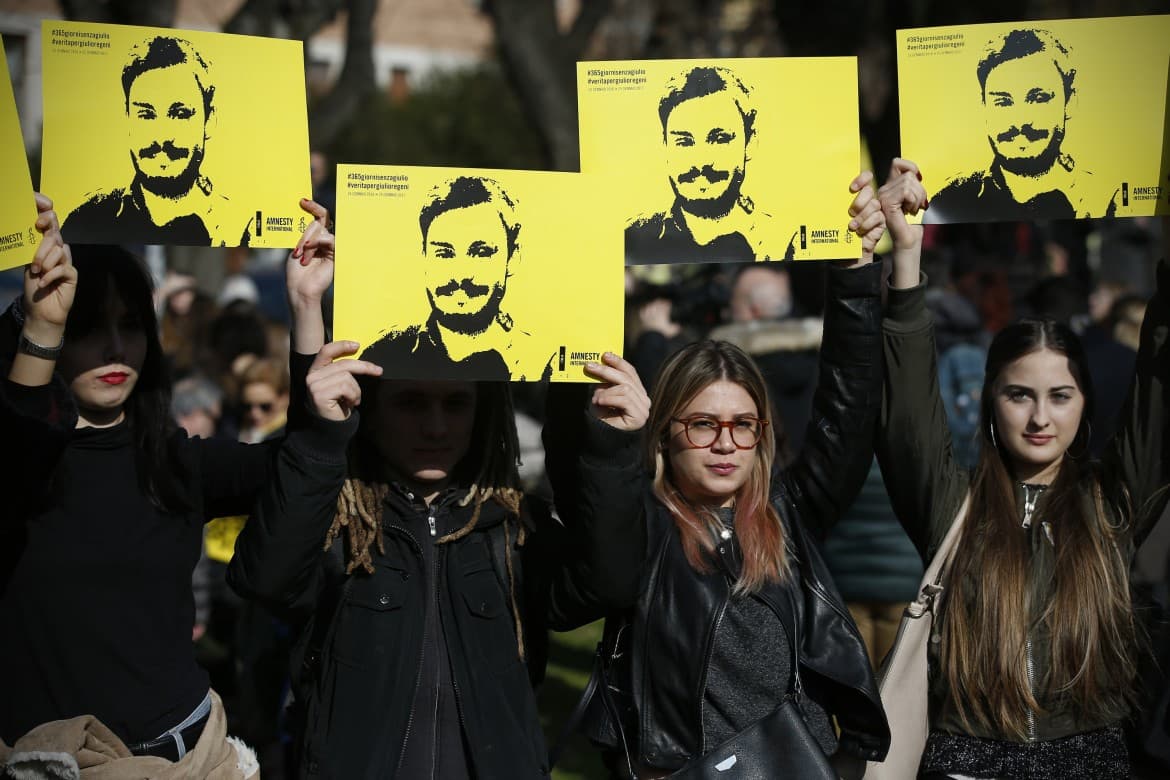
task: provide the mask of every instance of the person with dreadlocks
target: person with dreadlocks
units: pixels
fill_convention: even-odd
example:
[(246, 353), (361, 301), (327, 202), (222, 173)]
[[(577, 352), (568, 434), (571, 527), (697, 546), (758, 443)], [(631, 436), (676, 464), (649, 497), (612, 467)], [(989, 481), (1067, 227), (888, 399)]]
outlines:
[(336, 360), (359, 353), (354, 342), (325, 343), (319, 296), (331, 282), (334, 246), (323, 207), (307, 203), (315, 218), (294, 252), (289, 272), (315, 274), (314, 299), (296, 301), (295, 361), (316, 351), (308, 372), (309, 424), (301, 431), (291, 425), (274, 478), (237, 543), (228, 581), (240, 594), (285, 611), (309, 616), (294, 682), (304, 729), (299, 765), (302, 778), (532, 778), (548, 776), (547, 759), (532, 687), (543, 672), (545, 623), (570, 625), (585, 602), (561, 576), (563, 538), (544, 508), (522, 494), (517, 469), (518, 442), (508, 385), (491, 382), (380, 380), (377, 365), (360, 360)]

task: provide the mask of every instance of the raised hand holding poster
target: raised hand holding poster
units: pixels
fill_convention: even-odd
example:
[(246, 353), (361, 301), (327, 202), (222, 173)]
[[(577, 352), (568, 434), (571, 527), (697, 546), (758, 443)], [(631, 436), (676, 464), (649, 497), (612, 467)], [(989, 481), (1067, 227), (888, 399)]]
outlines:
[(1167, 76), (1170, 65), (1170, 15), (1003, 23), (897, 31), (902, 154), (920, 164), (931, 199), (925, 222), (957, 222), (1153, 215), (1167, 213), (1168, 157), (1166, 146)]
[(577, 68), (582, 172), (598, 174), (607, 184), (609, 196), (620, 207), (625, 233), (625, 262), (632, 264), (859, 258), (860, 246), (848, 230), (849, 184), (860, 169), (856, 58), (763, 58), (739, 59), (581, 62)]
[(44, 120), (41, 189), (55, 201), (66, 240), (75, 242), (274, 247), (294, 247), (304, 226), (298, 199), (310, 193), (308, 131), (301, 42), (206, 32), (46, 20), (42, 27)]
[(424, 379), (585, 381), (584, 363), (599, 361), (602, 352), (623, 349), (623, 274), (620, 226), (608, 200), (611, 191), (596, 177), (572, 173), (419, 167), (339, 165), (338, 174), (337, 262), (334, 310), (334, 337), (359, 342), (362, 358), (382, 365), (385, 377)]

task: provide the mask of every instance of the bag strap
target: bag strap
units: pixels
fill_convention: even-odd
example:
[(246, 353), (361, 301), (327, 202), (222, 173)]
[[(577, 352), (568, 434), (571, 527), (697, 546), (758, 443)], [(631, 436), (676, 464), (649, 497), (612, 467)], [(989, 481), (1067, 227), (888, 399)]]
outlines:
[(924, 573), (918, 597), (908, 605), (907, 609), (913, 617), (918, 617), (937, 606), (937, 602), (943, 590), (942, 581), (947, 567), (954, 554), (965, 523), (972, 495), (968, 491), (947, 532), (927, 567)]
[(608, 673), (608, 663), (620, 657), (622, 633), (630, 628), (629, 616), (624, 613), (615, 613), (607, 616), (602, 639), (596, 647), (590, 678), (576, 705), (561, 730), (549, 753), (548, 764), (550, 772), (566, 749), (569, 738), (579, 729), (594, 696), (599, 696), (616, 732), (631, 780), (636, 777), (630, 750), (621, 717), (621, 712), (611, 694)]
[(590, 677), (585, 688), (563, 726), (548, 755), (548, 767), (550, 772), (559, 760), (567, 746), (567, 742), (571, 736), (579, 727), (604, 675), (603, 666), (604, 642), (599, 642), (595, 651)]
[(924, 580), (929, 579), (936, 584), (941, 581), (946, 566), (953, 555), (963, 528), (970, 505), (971, 495), (968, 491), (949, 529), (926, 571)]

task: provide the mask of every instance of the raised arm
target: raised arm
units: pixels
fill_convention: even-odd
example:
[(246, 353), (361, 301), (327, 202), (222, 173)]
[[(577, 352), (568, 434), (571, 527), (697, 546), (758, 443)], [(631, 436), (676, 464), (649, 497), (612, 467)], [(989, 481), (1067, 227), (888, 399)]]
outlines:
[[(1170, 218), (1163, 218), (1164, 255), (1156, 271), (1157, 288), (1146, 309), (1129, 397), (1120, 414), (1116, 434), (1102, 456), (1107, 485), (1121, 482), (1127, 490), (1134, 532), (1139, 543), (1162, 514), (1170, 494), (1170, 456), (1164, 450), (1169, 439), (1166, 428), (1170, 421), (1167, 411), (1170, 407), (1170, 265)], [(1126, 500), (1121, 496), (1114, 496), (1112, 500)]]
[[(5, 376), (0, 392), (0, 426), (9, 450), (0, 473), (0, 486), (13, 502), (37, 501), (49, 491), (57, 463), (76, 426), (77, 410), (67, 386), (54, 372), (64, 337), (66, 321), (73, 302), (77, 278), (68, 247), (62, 240), (52, 202), (44, 196), (36, 194), (38, 213), (36, 227), (43, 236), (32, 260), (25, 268), (22, 294), (5, 315), (4, 327), (16, 335), (17, 352), (0, 356)], [(22, 513), (15, 511), (8, 516), (20, 517)]]
[(884, 387), (881, 415), (876, 440), (876, 451), (893, 508), (924, 559), (928, 559), (949, 526), (967, 488), (967, 477), (952, 458), (950, 435), (939, 390), (933, 324), (925, 304), (925, 282), (920, 273), (922, 226), (909, 224), (904, 216), (927, 208), (927, 198), (917, 166), (906, 160), (894, 159), (889, 178), (878, 193), (894, 245), (894, 268), (889, 287), (886, 316), (883, 321)]
[(785, 491), (809, 529), (821, 539), (851, 504), (865, 479), (872, 457), (873, 431), (880, 401), (881, 361), (878, 341), (880, 317), (880, 266), (872, 262), (874, 249), (884, 232), (885, 217), (870, 185), (874, 176), (866, 171), (849, 184), (855, 198), (849, 209), (849, 229), (860, 237), (863, 252), (860, 259), (843, 268), (831, 268), (827, 275), (826, 306), (818, 382), (804, 445), (791, 466), (778, 476), (778, 487)]
[(589, 392), (587, 412), (583, 408), (585, 398), (571, 386), (550, 389), (548, 422), (543, 432), (550, 477), (559, 514), (572, 542), (562, 581), (554, 589), (561, 602), (559, 611), (567, 615), (586, 603), (602, 611), (626, 606), (636, 601), (647, 544), (646, 520), (643, 513), (649, 483), (640, 458), (641, 431), (649, 415), (650, 401), (633, 365), (612, 353), (605, 353), (602, 364), (587, 364), (586, 371), (603, 383)]
[[(286, 291), (292, 319), (289, 374), (290, 378), (290, 398), (286, 431), (305, 429), (311, 425), (306, 394), (306, 378), (315, 357), (325, 344), (326, 332), (322, 308), (323, 295), (332, 283), (334, 274), (334, 239), (328, 228), (329, 214), (325, 208), (308, 199), (301, 199), (300, 206), (314, 218), (285, 262)], [(191, 443), (198, 448), (207, 517), (249, 513), (272, 472), (275, 454), (280, 442), (267, 442), (255, 445), (210, 440)]]
[(228, 574), (228, 582), (242, 597), (255, 598), (278, 609), (302, 609), (310, 607), (318, 592), (323, 543), (336, 511), (337, 498), (346, 478), (346, 448), (357, 428), (358, 418), (354, 411), (362, 399), (357, 376), (380, 376), (380, 367), (360, 360), (340, 359), (355, 354), (360, 346), (353, 342), (334, 342), (324, 346), (310, 367), (306, 381), (310, 409), (306, 426), (289, 432), (280, 445), (273, 472), (238, 540)]
[(292, 352), (304, 355), (316, 355), (326, 342), (326, 333), (322, 307), (323, 296), (334, 280), (335, 245), (334, 237), (329, 228), (329, 214), (327, 209), (311, 200), (301, 199), (300, 207), (314, 217), (286, 262), (286, 285), (292, 319)]
[(333, 280), (334, 242), (328, 227), (328, 211), (312, 201), (302, 200), (302, 207), (315, 217), (286, 263), (286, 284), (294, 322), (289, 374), (293, 377), (288, 432), (278, 451), (273, 471), (238, 541), (227, 579), (237, 593), (285, 610), (309, 608), (319, 592), (324, 539), (336, 513), (336, 500), (346, 478), (346, 449), (359, 423), (355, 411), (361, 400), (358, 376), (381, 376), (381, 368), (365, 361), (345, 359), (358, 351), (359, 345), (351, 341), (326, 344), (321, 299)]
[(50, 383), (64, 339), (66, 322), (76, 292), (77, 272), (73, 265), (69, 247), (63, 241), (51, 200), (38, 193), (36, 197), (38, 216), (35, 224), (42, 237), (33, 259), (24, 269), (23, 295), (20, 302), (20, 345), (7, 374), (9, 380), (25, 387), (42, 387)]

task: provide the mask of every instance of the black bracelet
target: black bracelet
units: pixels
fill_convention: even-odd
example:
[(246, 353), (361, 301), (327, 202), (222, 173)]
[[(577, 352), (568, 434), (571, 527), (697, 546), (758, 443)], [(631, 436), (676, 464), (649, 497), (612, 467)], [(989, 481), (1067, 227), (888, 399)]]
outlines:
[(18, 327), (23, 327), (25, 320), (25, 316), (23, 306), (23, 291), (11, 302), (9, 310)]
[(54, 347), (47, 347), (32, 341), (22, 332), (19, 337), (18, 346), (18, 351), (41, 359), (57, 361), (62, 351), (64, 343), (63, 336), (60, 343)]

